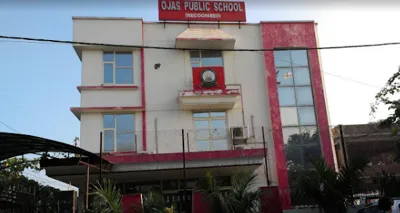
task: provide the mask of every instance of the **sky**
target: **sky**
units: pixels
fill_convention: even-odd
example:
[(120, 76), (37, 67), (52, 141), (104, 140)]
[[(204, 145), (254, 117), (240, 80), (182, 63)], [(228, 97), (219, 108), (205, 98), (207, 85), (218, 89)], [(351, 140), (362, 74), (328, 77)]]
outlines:
[[(81, 63), (71, 45), (12, 41), (0, 39), (0, 131), (16, 132), (48, 138), (72, 144), (74, 137), (79, 135), (79, 121), (68, 108), (80, 105), (80, 95), (76, 88), (81, 83)], [(398, 26), (400, 2), (382, 1), (379, 5), (369, 1), (324, 1), (320, 3), (310, 0), (276, 1), (246, 0), (248, 22), (256, 24), (260, 21), (293, 20), (315, 20), (318, 24), (318, 33), (320, 46), (333, 46), (393, 42), (400, 42), (400, 30)], [(374, 96), (400, 65), (400, 46), (350, 49), (321, 50), (322, 71), (324, 75), (330, 120), (330, 125), (366, 123), (370, 121), (370, 103), (374, 100)], [(103, 0), (69, 1), (20, 1), (2, 0), (0, 4), (0, 35), (66, 40), (72, 40), (72, 16), (88, 16), (143, 17), (145, 21), (158, 21), (157, 0), (123, 0), (107, 1)], [(383, 118), (388, 112), (383, 109), (377, 112), (376, 118)]]

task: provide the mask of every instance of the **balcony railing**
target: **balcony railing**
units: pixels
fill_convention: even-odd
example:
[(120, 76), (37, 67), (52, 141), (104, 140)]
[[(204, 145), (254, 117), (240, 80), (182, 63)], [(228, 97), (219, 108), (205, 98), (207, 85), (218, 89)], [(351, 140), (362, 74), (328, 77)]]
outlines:
[[(263, 135), (263, 127), (251, 128), (246, 127), (244, 128), (239, 127), (237, 128), (227, 128), (199, 129), (192, 130), (186, 129), (158, 130), (153, 130), (129, 132), (125, 132), (109, 134), (103, 132), (103, 153), (122, 152), (135, 152), (140, 153), (145, 152), (150, 154), (161, 153), (173, 153), (182, 152), (184, 146), (185, 152), (220, 151), (221, 150), (247, 149), (264, 148), (265, 139), (267, 134), (271, 134), (270, 130), (264, 129), (264, 138)], [(143, 144), (146, 144), (146, 151), (144, 148)]]

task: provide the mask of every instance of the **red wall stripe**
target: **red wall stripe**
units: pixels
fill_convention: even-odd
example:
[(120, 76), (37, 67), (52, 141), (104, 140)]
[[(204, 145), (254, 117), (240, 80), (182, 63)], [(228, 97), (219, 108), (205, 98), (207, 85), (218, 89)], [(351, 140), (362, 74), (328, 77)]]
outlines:
[[(276, 69), (275, 69), (273, 52), (264, 52), (266, 72), (267, 84), (273, 133), (277, 173), (279, 186), (281, 193), (282, 206), (285, 210), (291, 208), (290, 196), (283, 194), (288, 188), (288, 177), (287, 172), (281, 121), (276, 78)], [(263, 42), (263, 48), (269, 49), (272, 48), (297, 47), (317, 47), (314, 21), (308, 23), (261, 23), (262, 36)], [(322, 152), (328, 164), (333, 166), (333, 157), (332, 148), (329, 130), (328, 120), (323, 88), (318, 54), (316, 50), (311, 50), (309, 53), (311, 76), (318, 126), (320, 133)]]

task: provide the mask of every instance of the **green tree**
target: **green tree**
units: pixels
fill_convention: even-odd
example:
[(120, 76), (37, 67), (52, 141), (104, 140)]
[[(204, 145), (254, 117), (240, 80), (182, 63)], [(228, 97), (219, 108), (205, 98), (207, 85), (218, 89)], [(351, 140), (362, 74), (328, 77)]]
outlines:
[(355, 159), (349, 167), (340, 169), (337, 173), (334, 168), (328, 167), (323, 159), (309, 159), (314, 169), (299, 171), (299, 175), (297, 175), (295, 181), (292, 182), (293, 186), (291, 193), (294, 193), (300, 196), (308, 197), (324, 211), (324, 213), (345, 213), (348, 206), (354, 204), (354, 195), (360, 184), (363, 172), (367, 167), (367, 163), (362, 159)]
[(98, 182), (97, 183), (97, 184), (92, 185), (92, 190), (91, 195), (93, 195), (93, 201), (91, 206), (94, 212), (103, 213), (122, 213), (123, 211), (122, 204), (121, 202), (122, 198), (120, 190), (116, 187), (116, 185), (109, 180), (104, 179), (102, 183)]
[(15, 181), (21, 176), (23, 171), (26, 169), (30, 169), (39, 170), (39, 168), (38, 159), (29, 160), (23, 157), (17, 158), (18, 157), (13, 157), (8, 159), (1, 162), (0, 175), (0, 181), (11, 182)]
[(387, 173), (387, 172), (383, 170), (380, 172), (376, 173), (376, 174), (373, 178), (373, 182), (378, 185), (379, 189), (380, 196), (385, 196), (394, 197), (398, 195), (399, 195), (398, 192), (396, 176), (392, 173)]
[(212, 213), (247, 213), (258, 212), (259, 190), (252, 190), (255, 183), (256, 175), (251, 172), (241, 172), (233, 176), (232, 181), (232, 188), (227, 191), (222, 191), (215, 177), (209, 172), (207, 172), (204, 178), (199, 180), (197, 188), (205, 195), (205, 199), (210, 205), (210, 209)]

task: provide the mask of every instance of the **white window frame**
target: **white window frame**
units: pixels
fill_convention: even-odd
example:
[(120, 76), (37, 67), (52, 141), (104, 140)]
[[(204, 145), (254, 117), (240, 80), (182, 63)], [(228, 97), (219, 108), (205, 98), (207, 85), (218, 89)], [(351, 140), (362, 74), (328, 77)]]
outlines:
[[(221, 111), (206, 111), (204, 112), (194, 112), (192, 113), (194, 129), (195, 131), (195, 141), (199, 140), (202, 141), (207, 141), (208, 139), (209, 143), (210, 151), (215, 151), (213, 140), (221, 140), (226, 139), (227, 141), (227, 149), (228, 151), (230, 147), (229, 140), (229, 133), (227, 125), (228, 124), (227, 117), (227, 112)], [(215, 137), (217, 138), (212, 137), (212, 136), (213, 131), (211, 123), (215, 120), (224, 120), (225, 122), (226, 136), (226, 138), (220, 137)], [(196, 131), (195, 122), (197, 121), (208, 121), (208, 126), (207, 130), (209, 131), (209, 138), (198, 138), (196, 135)], [(198, 113), (207, 113), (209, 117), (193, 117), (195, 116), (193, 115)], [(211, 116), (211, 113), (225, 113), (225, 116)], [(204, 129), (198, 129), (201, 130), (206, 130)], [(197, 148), (197, 143), (196, 145), (196, 150)]]
[[(134, 144), (135, 146), (135, 150), (133, 151), (137, 151), (137, 142), (135, 129), (134, 127), (133, 131), (129, 131), (119, 132), (117, 133), (117, 125), (116, 116), (119, 115), (133, 115), (133, 122), (135, 122), (135, 114), (133, 113), (104, 113), (102, 118), (103, 124), (102, 122), (103, 128), (103, 139), (102, 148), (103, 152), (105, 152), (104, 148), (105, 140), (105, 131), (109, 130), (113, 130), (114, 134), (114, 148), (112, 152), (118, 152), (117, 145), (117, 134), (131, 133), (133, 133), (135, 136)], [(114, 117), (114, 128), (104, 128), (104, 116), (106, 115), (113, 115)]]
[[(132, 85), (136, 82), (133, 81), (135, 80), (134, 75), (134, 68), (133, 70), (134, 62), (134, 54), (133, 52), (125, 51), (103, 51), (103, 84), (106, 85)], [(132, 83), (130, 83), (120, 84), (116, 83), (116, 69), (118, 68), (130, 68), (132, 71)], [(116, 66), (116, 55), (119, 53), (130, 53), (132, 57), (132, 66)], [(111, 83), (106, 83), (105, 80), (104, 72), (105, 64), (112, 64), (113, 66), (113, 82)], [(113, 61), (104, 61), (104, 54), (107, 53), (113, 53)]]
[[(201, 60), (202, 62), (202, 52), (203, 52), (208, 50), (199, 51), (201, 50), (196, 50), (194, 51), (189, 51), (189, 55), (191, 67), (192, 67), (192, 64), (195, 63), (199, 65), (199, 67), (203, 67)], [(192, 58), (190, 54), (192, 53), (190, 52), (198, 52), (199, 54), (199, 60), (192, 60)], [(223, 51), (216, 51), (221, 53), (222, 65), (220, 66), (224, 66), (224, 62)]]

